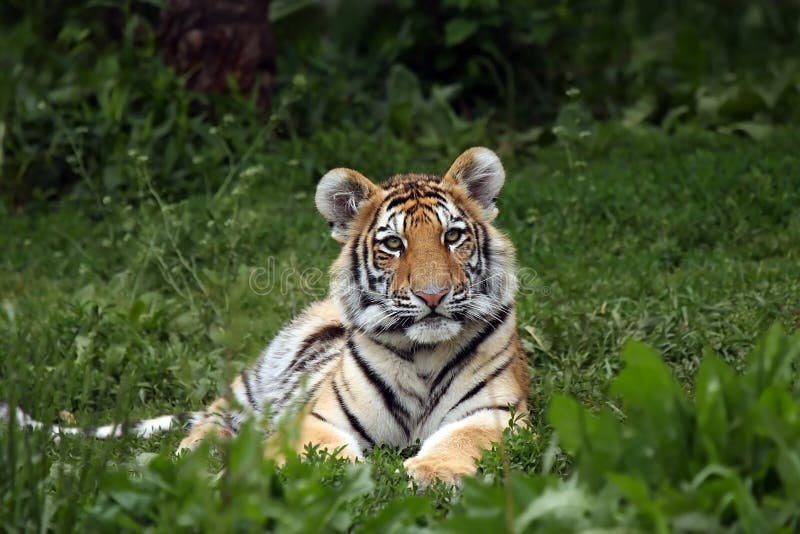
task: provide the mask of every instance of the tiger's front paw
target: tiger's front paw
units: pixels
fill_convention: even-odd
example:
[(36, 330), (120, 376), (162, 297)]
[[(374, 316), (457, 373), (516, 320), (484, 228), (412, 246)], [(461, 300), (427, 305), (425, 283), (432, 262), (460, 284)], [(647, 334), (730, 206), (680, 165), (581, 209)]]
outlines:
[(191, 451), (192, 451), (198, 447), (202, 440), (203, 439), (198, 439), (186, 437), (180, 443), (178, 447), (174, 452), (175, 456), (180, 456)]
[(417, 456), (407, 459), (403, 464), (407, 472), (413, 479), (421, 490), (431, 485), (436, 480), (440, 480), (449, 485), (461, 486), (462, 479), (466, 476), (474, 475), (477, 469), (474, 458), (451, 458), (435, 455), (428, 455), (424, 456)]
[(234, 437), (232, 432), (226, 429), (222, 429), (215, 425), (210, 425), (202, 424), (194, 427), (190, 432), (180, 443), (175, 453), (178, 456), (197, 449), (204, 440), (211, 438), (215, 438), (230, 439)]

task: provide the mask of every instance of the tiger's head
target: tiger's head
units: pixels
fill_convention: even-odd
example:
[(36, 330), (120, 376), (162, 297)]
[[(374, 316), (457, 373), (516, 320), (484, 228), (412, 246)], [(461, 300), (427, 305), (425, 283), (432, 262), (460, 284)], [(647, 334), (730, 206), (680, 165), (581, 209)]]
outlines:
[(344, 323), (377, 339), (406, 341), (412, 345), (433, 345), (453, 339), (466, 329), (488, 323), (511, 308), (516, 290), (513, 246), (492, 224), (497, 214), (496, 198), (505, 180), (505, 172), (497, 155), (489, 149), (475, 146), (459, 156), (444, 176), (413, 174), (398, 175), (377, 186), (357, 171), (341, 168), (331, 170), (322, 177), (316, 192), (316, 205), (331, 227), (332, 236), (344, 245), (331, 271), (331, 292), (344, 317)]

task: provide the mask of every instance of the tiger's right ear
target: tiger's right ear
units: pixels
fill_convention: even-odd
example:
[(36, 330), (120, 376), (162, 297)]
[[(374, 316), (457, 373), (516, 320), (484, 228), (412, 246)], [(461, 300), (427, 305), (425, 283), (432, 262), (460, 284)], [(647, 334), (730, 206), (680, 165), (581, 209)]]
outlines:
[(333, 238), (342, 243), (346, 242), (350, 234), (351, 223), (357, 214), (364, 201), (370, 198), (377, 188), (371, 181), (358, 172), (347, 168), (337, 168), (326, 173), (321, 179), (317, 187), (315, 198), (315, 203), (318, 210), (331, 226), (331, 234)]

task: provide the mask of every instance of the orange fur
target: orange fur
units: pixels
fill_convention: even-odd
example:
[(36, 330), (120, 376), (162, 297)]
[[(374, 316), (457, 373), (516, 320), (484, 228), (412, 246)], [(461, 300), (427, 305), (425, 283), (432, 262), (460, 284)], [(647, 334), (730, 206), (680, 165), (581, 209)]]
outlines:
[(405, 461), (404, 465), (407, 471), (421, 487), (429, 485), (435, 480), (441, 480), (446, 483), (454, 485), (459, 484), (463, 477), (473, 475), (477, 470), (476, 459), (480, 457), (484, 449), (490, 448), (492, 442), (500, 442), (504, 425), (497, 418), (499, 423), (495, 426), (477, 425), (470, 425), (459, 429), (448, 436), (448, 440), (429, 453), (422, 453)]
[[(207, 408), (203, 419), (194, 425), (189, 433), (180, 443), (178, 447), (178, 452), (195, 449), (203, 440), (209, 437), (217, 437), (225, 439), (229, 439), (233, 437), (232, 433), (219, 425), (215, 418), (229, 411), (230, 407), (228, 400), (224, 397), (219, 397)], [(242, 379), (238, 377), (232, 384), (232, 388)]]

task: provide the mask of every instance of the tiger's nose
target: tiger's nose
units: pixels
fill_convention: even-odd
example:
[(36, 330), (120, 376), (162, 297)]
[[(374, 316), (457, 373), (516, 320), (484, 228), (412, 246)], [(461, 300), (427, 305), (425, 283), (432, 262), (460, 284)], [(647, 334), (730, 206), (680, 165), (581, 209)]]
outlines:
[(443, 290), (423, 291), (414, 291), (415, 295), (423, 300), (427, 303), (429, 307), (434, 308), (440, 303), (443, 298), (449, 291), (449, 289), (441, 289)]

